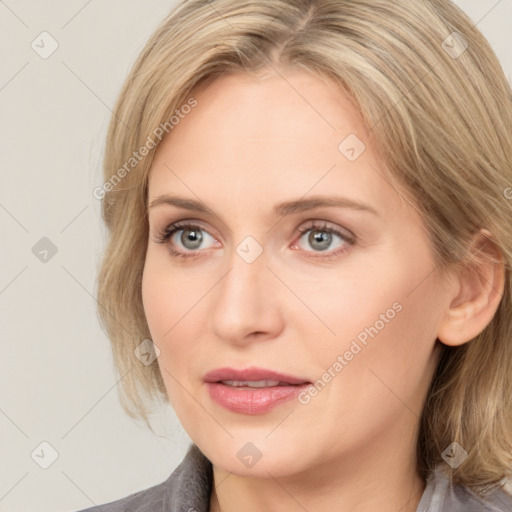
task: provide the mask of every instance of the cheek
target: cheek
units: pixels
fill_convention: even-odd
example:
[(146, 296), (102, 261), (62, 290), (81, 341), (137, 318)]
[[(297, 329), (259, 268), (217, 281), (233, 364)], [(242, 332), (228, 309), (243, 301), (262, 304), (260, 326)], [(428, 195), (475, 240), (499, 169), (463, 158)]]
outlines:
[(303, 298), (304, 307), (290, 296), (289, 305), (283, 306), (289, 315), (288, 320), (291, 328), (303, 333), (302, 338), (307, 334), (316, 345), (316, 349), (342, 350), (350, 345), (350, 340), (358, 336), (362, 342), (369, 337), (368, 330), (381, 332), (388, 331), (390, 324), (400, 322), (404, 315), (405, 303), (412, 299), (406, 295), (411, 291), (411, 283), (418, 279), (421, 270), (395, 258), (379, 258), (379, 265), (375, 265), (375, 258), (371, 261), (367, 261), (363, 258), (341, 265), (339, 270), (333, 269), (329, 271), (322, 269), (308, 279), (297, 279), (297, 276), (286, 275), (288, 282), (293, 282), (293, 291), (298, 297)]
[[(404, 359), (425, 361), (435, 340), (437, 324), (440, 318), (440, 307), (436, 306), (438, 295), (430, 274), (433, 266), (428, 257), (428, 253), (422, 244), (403, 244), (399, 250), (395, 244), (387, 250), (348, 261), (327, 279), (318, 274), (316, 280), (294, 280), (294, 290), (299, 297), (304, 297), (311, 314), (304, 310), (288, 308), (290, 325), (302, 339), (307, 339), (310, 346), (310, 355), (322, 368), (328, 368), (338, 356), (352, 347), (357, 356), (350, 358), (381, 366), (387, 365), (393, 371)], [(360, 352), (353, 344), (354, 340), (361, 346)]]
[(175, 408), (180, 399), (178, 382), (183, 380), (174, 367), (180, 362), (191, 357), (185, 353), (190, 345), (188, 338), (181, 343), (173, 343), (173, 340), (178, 340), (181, 324), (180, 320), (186, 313), (187, 295), (190, 289), (179, 272), (170, 272), (170, 266), (163, 261), (161, 257), (148, 250), (142, 280), (142, 297), (144, 310), (152, 341), (159, 347), (160, 353), (157, 360), (171, 406)]
[(214, 284), (210, 275), (199, 275), (169, 264), (165, 251), (149, 250), (146, 259), (142, 281), (142, 295), (144, 311), (153, 342), (161, 349), (158, 361), (163, 378), (169, 392), (175, 382), (171, 375), (183, 382), (183, 376), (191, 375), (191, 362), (197, 361), (201, 341), (204, 337), (204, 330), (208, 317), (209, 299), (207, 293)]
[(156, 258), (152, 256), (151, 251), (148, 251), (145, 263), (142, 280), (142, 298), (144, 310), (149, 329), (152, 335), (153, 341), (158, 344), (165, 332), (170, 326), (169, 321), (171, 320), (166, 312), (173, 311), (172, 307), (173, 305), (172, 294), (169, 294), (167, 289), (168, 285), (167, 278), (161, 266)]
[(187, 272), (171, 266), (164, 249), (149, 249), (146, 258), (142, 281), (142, 293), (143, 305), (148, 325), (155, 342), (159, 341), (165, 345), (174, 335), (176, 329), (181, 321), (186, 321), (186, 316), (193, 306), (198, 303), (204, 291), (202, 293), (201, 281), (193, 277)]
[[(330, 402), (333, 409), (338, 409), (368, 425), (378, 423), (378, 417), (383, 421), (404, 410), (404, 406), (420, 416), (423, 397), (430, 381), (436, 360), (434, 350), (437, 327), (441, 312), (436, 303), (437, 292), (431, 277), (427, 277), (429, 266), (418, 260), (382, 262), (386, 271), (361, 273), (359, 281), (350, 283), (350, 288), (336, 291), (333, 282), (328, 296), (340, 298), (335, 301), (325, 301), (324, 320), (337, 334), (323, 339), (329, 341), (321, 344), (321, 349), (311, 346), (309, 355), (316, 363), (319, 378), (330, 368), (335, 375), (324, 398), (317, 401), (318, 407), (324, 399)], [(380, 412), (369, 419), (367, 411)], [(320, 298), (317, 303), (320, 308)]]

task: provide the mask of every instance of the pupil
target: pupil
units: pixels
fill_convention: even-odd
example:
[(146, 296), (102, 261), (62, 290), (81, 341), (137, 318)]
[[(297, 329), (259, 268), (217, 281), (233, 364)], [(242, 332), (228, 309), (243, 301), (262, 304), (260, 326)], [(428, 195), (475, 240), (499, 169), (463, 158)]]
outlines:
[[(189, 230), (191, 229), (183, 231), (182, 238), (182, 242), (184, 246), (190, 249), (194, 249), (200, 246), (202, 240), (202, 236), (199, 230)], [(187, 244), (192, 242), (191, 246)], [(187, 237), (184, 233), (188, 233)]]
[(315, 247), (316, 242), (320, 242), (320, 245), (316, 245), (317, 249), (324, 250), (328, 248), (331, 242), (332, 234), (330, 233), (320, 231), (316, 231), (311, 233), (310, 237), (310, 242), (313, 247)]

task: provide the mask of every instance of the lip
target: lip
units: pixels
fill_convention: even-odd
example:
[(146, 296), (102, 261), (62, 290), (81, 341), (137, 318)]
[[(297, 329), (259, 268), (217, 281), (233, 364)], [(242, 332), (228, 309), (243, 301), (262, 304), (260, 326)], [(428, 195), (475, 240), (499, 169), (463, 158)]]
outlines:
[(269, 380), (277, 380), (292, 385), (297, 385), (311, 383), (306, 379), (305, 379), (266, 369), (257, 367), (251, 367), (243, 369), (237, 369), (226, 367), (222, 367), (209, 372), (204, 377), (204, 381), (208, 383), (213, 383), (225, 380), (244, 380), (248, 381)]
[[(207, 373), (204, 378), (211, 399), (223, 407), (233, 412), (249, 415), (263, 414), (286, 402), (295, 398), (311, 383), (305, 379), (262, 368), (251, 367), (244, 369), (220, 368)], [(236, 380), (248, 381), (269, 380), (280, 381), (280, 385), (252, 389), (232, 387), (219, 381)]]

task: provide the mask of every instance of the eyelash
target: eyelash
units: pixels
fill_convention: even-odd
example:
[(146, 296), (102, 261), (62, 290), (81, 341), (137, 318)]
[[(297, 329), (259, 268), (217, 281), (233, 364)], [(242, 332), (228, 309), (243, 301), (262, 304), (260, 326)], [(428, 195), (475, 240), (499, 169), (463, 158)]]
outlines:
[[(318, 221), (311, 221), (310, 225), (300, 227), (296, 231), (299, 241), (305, 233), (312, 231), (317, 231), (336, 235), (343, 240), (346, 246), (329, 253), (329, 256), (313, 256), (313, 258), (331, 259), (341, 255), (348, 251), (348, 249), (356, 244), (356, 237), (345, 234), (334, 228), (329, 228), (327, 223), (323, 220), (323, 225), (318, 223)], [(156, 243), (169, 245), (169, 251), (173, 257), (184, 259), (195, 257), (199, 251), (192, 251), (182, 252), (172, 248), (169, 242), (172, 237), (176, 232), (189, 228), (205, 232), (208, 232), (200, 226), (186, 221), (179, 221), (169, 225), (162, 230), (156, 233), (155, 238)], [(320, 253), (325, 251), (312, 251)]]

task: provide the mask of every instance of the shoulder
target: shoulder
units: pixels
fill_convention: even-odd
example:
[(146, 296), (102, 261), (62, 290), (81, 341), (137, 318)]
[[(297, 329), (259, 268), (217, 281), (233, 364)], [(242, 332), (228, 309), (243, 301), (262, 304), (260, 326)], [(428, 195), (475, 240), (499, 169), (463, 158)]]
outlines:
[(167, 480), (149, 488), (136, 492), (117, 500), (78, 511), (76, 512), (162, 512), (195, 510), (197, 512), (208, 512), (212, 481), (212, 467), (210, 462), (200, 451), (196, 445), (191, 445), (184, 459)]
[(502, 486), (494, 487), (484, 492), (477, 493), (465, 486), (453, 484), (443, 466), (440, 465), (430, 476), (427, 482), (427, 486), (417, 509), (417, 512), (512, 512), (512, 495)]
[(464, 509), (465, 512), (485, 512), (512, 512), (512, 495), (506, 491), (504, 487), (496, 487), (487, 492), (480, 494), (478, 494), (465, 487), (460, 487), (461, 503), (467, 503), (467, 505)]

